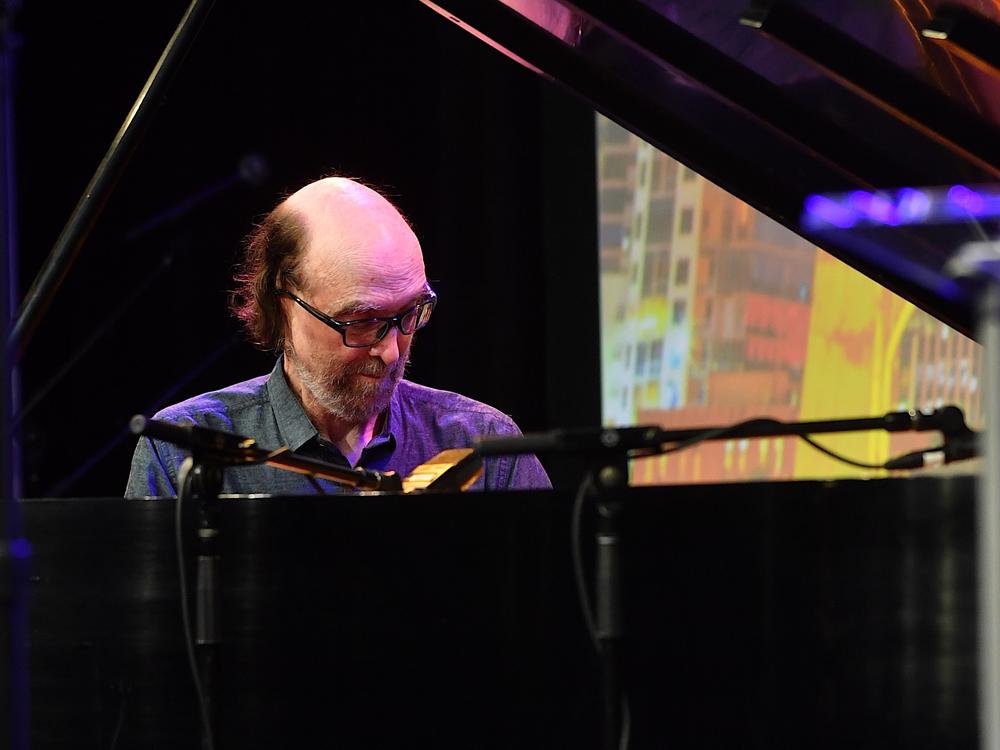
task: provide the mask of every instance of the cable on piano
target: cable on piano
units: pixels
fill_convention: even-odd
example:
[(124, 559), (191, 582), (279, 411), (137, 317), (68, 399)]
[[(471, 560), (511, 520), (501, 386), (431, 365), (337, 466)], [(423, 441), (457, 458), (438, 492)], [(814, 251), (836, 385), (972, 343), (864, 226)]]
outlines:
[(861, 468), (878, 470), (887, 468), (886, 463), (876, 464), (858, 461), (839, 454), (836, 452), (818, 443), (808, 435), (799, 435), (798, 437), (815, 449), (828, 456), (834, 459), (849, 465)]
[[(571, 547), (574, 578), (577, 587), (578, 599), (587, 630), (596, 653), (600, 655), (602, 650), (595, 623), (583, 568), (581, 547), (582, 529), (582, 511), (587, 494), (595, 487), (592, 476), (588, 473), (581, 483), (574, 500), (571, 519)], [(619, 741), (619, 750), (627, 750), (631, 733), (631, 714), (629, 700), (626, 692), (623, 688), (621, 701), (622, 723)]]
[[(779, 420), (764, 418), (755, 418), (724, 427), (707, 430), (692, 437), (660, 450), (652, 449), (644, 449), (631, 452), (630, 458), (639, 458), (674, 453), (694, 447), (703, 442), (710, 440), (722, 439), (735, 432), (737, 436), (740, 431), (751, 425), (770, 424), (782, 424)], [(852, 459), (836, 452), (818, 443), (810, 435), (794, 435), (822, 453), (838, 461), (855, 467), (874, 470), (888, 469), (885, 463), (873, 464)]]
[(631, 731), (631, 717), (630, 706), (627, 694), (623, 691), (622, 700), (622, 724), (619, 742), (619, 750), (627, 750), (629, 744)]
[(590, 599), (587, 589), (582, 560), (581, 541), (582, 511), (585, 499), (588, 493), (593, 487), (593, 480), (589, 472), (582, 482), (577, 492), (573, 505), (571, 521), (571, 546), (574, 577), (583, 618), (596, 653), (600, 656), (601, 648), (594, 621)]
[(118, 717), (112, 735), (108, 750), (116, 750), (124, 726), (127, 713), (129, 697), (131, 693), (131, 688), (120, 680), (117, 685), (118, 696), (120, 700)]
[(182, 527), (182, 508), (184, 498), (189, 496), (192, 478), (193, 460), (189, 457), (182, 464), (179, 475), (179, 485), (175, 508), (175, 545), (177, 550), (182, 623), (189, 666), (194, 684), (207, 750), (214, 750), (214, 734), (196, 660), (189, 607)]

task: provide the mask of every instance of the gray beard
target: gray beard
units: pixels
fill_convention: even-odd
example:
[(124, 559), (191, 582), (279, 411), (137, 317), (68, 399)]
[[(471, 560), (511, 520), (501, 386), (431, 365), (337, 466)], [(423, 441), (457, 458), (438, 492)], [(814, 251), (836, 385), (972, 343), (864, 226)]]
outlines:
[[(344, 367), (335, 367), (328, 362), (324, 370), (325, 377), (308, 370), (291, 347), (287, 346), (285, 356), (290, 359), (303, 385), (326, 412), (335, 418), (351, 424), (361, 424), (378, 415), (388, 407), (392, 395), (398, 383), (403, 377), (409, 358), (409, 352), (402, 356), (389, 368), (378, 358), (372, 358)], [(365, 379), (359, 382), (355, 376), (360, 374), (383, 375), (382, 379), (375, 381)]]

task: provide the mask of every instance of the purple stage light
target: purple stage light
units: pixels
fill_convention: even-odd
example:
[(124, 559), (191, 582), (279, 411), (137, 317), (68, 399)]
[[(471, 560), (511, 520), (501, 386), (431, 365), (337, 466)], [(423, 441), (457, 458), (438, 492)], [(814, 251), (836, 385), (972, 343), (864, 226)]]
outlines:
[(890, 226), (951, 223), (983, 219), (1000, 219), (1000, 185), (979, 185), (974, 187), (955, 185), (949, 187), (927, 188), (901, 188), (893, 193), (858, 190), (847, 193), (815, 194), (806, 197), (801, 221), (804, 228), (820, 231), (837, 228), (842, 229), (870, 226)]
[(857, 223), (858, 217), (856, 211), (843, 203), (823, 195), (810, 195), (805, 202), (805, 212), (802, 222), (811, 228), (819, 229), (831, 226), (844, 229), (853, 227)]
[(899, 224), (923, 223), (929, 215), (932, 207), (931, 199), (925, 192), (911, 188), (901, 188), (896, 195), (896, 214)]
[(890, 225), (895, 225), (899, 223), (895, 207), (891, 199), (883, 194), (873, 194), (869, 203), (867, 214), (872, 221), (883, 224)]
[(984, 215), (986, 207), (986, 200), (981, 194), (963, 185), (953, 185), (947, 192), (947, 199), (951, 206), (958, 210), (957, 215), (967, 215), (973, 217), (980, 217)]
[(848, 194), (847, 203), (852, 210), (864, 217), (867, 221), (878, 224), (894, 224), (898, 223), (893, 203), (889, 197), (881, 193), (871, 193), (866, 191), (858, 190)]

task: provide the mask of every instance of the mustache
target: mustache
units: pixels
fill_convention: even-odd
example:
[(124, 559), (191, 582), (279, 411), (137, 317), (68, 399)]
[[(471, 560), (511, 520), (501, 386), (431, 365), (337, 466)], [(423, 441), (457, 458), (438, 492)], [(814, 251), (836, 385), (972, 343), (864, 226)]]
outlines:
[(409, 364), (409, 356), (401, 357), (391, 365), (386, 365), (380, 358), (373, 358), (359, 363), (350, 369), (351, 374), (372, 376), (375, 377), (384, 377), (388, 375), (398, 379), (405, 371)]
[(390, 368), (381, 359), (374, 358), (361, 362), (356, 366), (352, 368), (354, 374), (378, 377), (382, 377), (388, 373)]

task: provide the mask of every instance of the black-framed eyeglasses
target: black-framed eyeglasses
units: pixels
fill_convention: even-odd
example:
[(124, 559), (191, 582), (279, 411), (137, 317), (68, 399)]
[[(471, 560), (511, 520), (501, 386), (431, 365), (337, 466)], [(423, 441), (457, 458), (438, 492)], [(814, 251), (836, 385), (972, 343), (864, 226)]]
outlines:
[(338, 321), (323, 313), (288, 290), (281, 288), (276, 288), (274, 293), (286, 296), (298, 304), (311, 315), (342, 335), (345, 346), (355, 348), (367, 348), (373, 346), (382, 340), (393, 327), (397, 327), (402, 334), (409, 335), (422, 328), (428, 323), (437, 301), (437, 295), (430, 289), (413, 307), (394, 316), (380, 317), (349, 321)]

